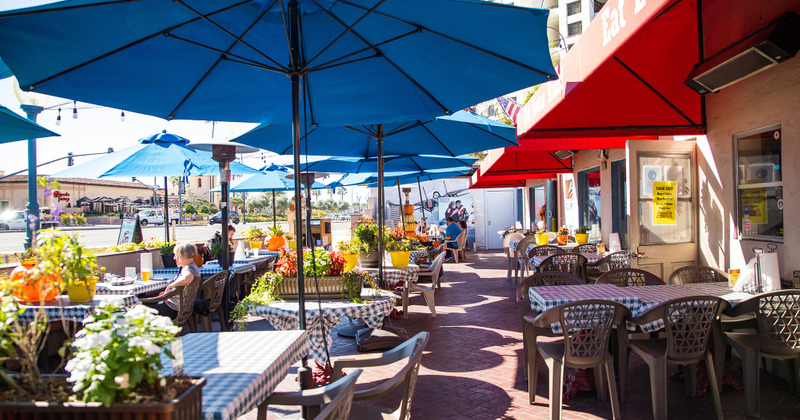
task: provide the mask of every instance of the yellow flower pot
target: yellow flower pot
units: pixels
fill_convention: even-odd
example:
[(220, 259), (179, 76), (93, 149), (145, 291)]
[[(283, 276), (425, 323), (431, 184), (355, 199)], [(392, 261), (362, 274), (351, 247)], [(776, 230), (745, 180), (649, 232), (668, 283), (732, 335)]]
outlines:
[(577, 244), (585, 244), (588, 242), (588, 238), (589, 234), (588, 233), (584, 234), (579, 233), (575, 233), (574, 235)]
[(390, 253), (392, 264), (394, 268), (404, 268), (408, 266), (410, 258), (410, 251), (392, 251)]
[(260, 250), (261, 246), (261, 242), (260, 240), (257, 240), (253, 241), (249, 241), (251, 250), (255, 251)]
[(78, 303), (85, 303), (93, 300), (95, 295), (96, 285), (99, 278), (95, 276), (92, 276), (84, 280), (75, 281), (74, 284), (68, 286), (66, 291), (71, 302)]
[(536, 237), (536, 243), (538, 246), (547, 245), (549, 241), (549, 234), (545, 233), (546, 234), (537, 234)]
[(343, 256), (346, 260), (346, 265), (345, 263), (344, 271), (352, 270), (354, 268), (358, 265), (358, 254), (343, 254)]
[(287, 240), (287, 247), (292, 250), (296, 250), (297, 243), (296, 240)]

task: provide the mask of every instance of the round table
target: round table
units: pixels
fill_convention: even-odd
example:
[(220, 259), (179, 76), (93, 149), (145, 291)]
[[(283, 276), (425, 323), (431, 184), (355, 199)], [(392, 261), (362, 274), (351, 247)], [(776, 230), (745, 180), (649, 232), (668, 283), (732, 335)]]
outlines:
[[(395, 295), (387, 291), (371, 289), (362, 289), (362, 298), (371, 300), (369, 302), (356, 304), (348, 300), (322, 300), (323, 327), (320, 323), (320, 316), (316, 301), (307, 300), (305, 310), (307, 323), (306, 328), (310, 350), (309, 356), (317, 361), (325, 362), (327, 357), (323, 343), (323, 331), (325, 338), (324, 344), (329, 351), (332, 344), (331, 329), (338, 324), (342, 317), (347, 316), (354, 319), (363, 319), (369, 328), (381, 328), (384, 317), (390, 313), (394, 306)], [(248, 314), (262, 317), (278, 330), (286, 330), (299, 329), (298, 301), (274, 301), (268, 305), (252, 307)]]

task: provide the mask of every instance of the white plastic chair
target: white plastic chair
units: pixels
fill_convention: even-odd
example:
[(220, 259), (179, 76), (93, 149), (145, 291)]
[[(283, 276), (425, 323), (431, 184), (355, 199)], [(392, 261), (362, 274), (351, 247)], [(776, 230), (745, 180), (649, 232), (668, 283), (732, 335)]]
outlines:
[(454, 256), (455, 262), (458, 263), (460, 255), (463, 253), (464, 260), (466, 260), (466, 245), (468, 230), (463, 230), (456, 238), (455, 240), (445, 241), (445, 244), (454, 243), (456, 244), (457, 248), (453, 248), (446, 246), (445, 250), (452, 253)]

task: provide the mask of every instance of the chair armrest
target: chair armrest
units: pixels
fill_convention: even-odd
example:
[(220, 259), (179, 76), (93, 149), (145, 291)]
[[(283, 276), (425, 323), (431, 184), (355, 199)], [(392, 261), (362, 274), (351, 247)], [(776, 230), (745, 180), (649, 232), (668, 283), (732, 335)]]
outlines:
[(753, 314), (758, 307), (758, 296), (754, 296), (727, 308), (723, 313), (726, 316), (734, 318), (746, 315)]
[(369, 354), (354, 356), (345, 356), (335, 359), (332, 364), (332, 376), (333, 380), (337, 380), (342, 377), (341, 373), (343, 368), (358, 368), (380, 366), (389, 365), (408, 356), (404, 354), (396, 348), (383, 353)]
[(184, 286), (178, 286), (167, 293), (155, 297), (147, 298), (140, 298), (141, 303), (157, 303), (162, 302), (178, 294), (182, 293)]
[(630, 321), (635, 324), (642, 325), (650, 323), (664, 318), (665, 305), (663, 304), (654, 307), (650, 309), (646, 312), (642, 314), (637, 317), (632, 318)]
[(269, 395), (263, 404), (272, 405), (288, 405), (292, 406), (309, 405), (321, 405), (330, 402), (328, 398), (326, 402), (325, 387), (320, 387), (300, 391), (290, 392), (274, 392)]

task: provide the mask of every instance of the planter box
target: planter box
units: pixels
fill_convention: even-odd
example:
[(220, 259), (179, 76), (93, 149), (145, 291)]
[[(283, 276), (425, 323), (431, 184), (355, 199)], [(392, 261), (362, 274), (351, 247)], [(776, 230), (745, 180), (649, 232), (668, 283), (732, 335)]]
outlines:
[(199, 378), (190, 388), (171, 402), (158, 404), (113, 404), (109, 407), (105, 407), (98, 403), (71, 403), (67, 404), (20, 402), (0, 402), (0, 411), (3, 415), (3, 420), (77, 420), (82, 419), (107, 420), (177, 420), (202, 418), (202, 388), (206, 382), (205, 378)]
[[(349, 296), (344, 284), (343, 278), (339, 276), (326, 276), (322, 278), (318, 278), (318, 282), (320, 289), (320, 297), (327, 299), (339, 299)], [(298, 284), (297, 277), (284, 277), (278, 288), (278, 292), (281, 299), (290, 299), (297, 298), (298, 294)], [(305, 296), (316, 297), (316, 291), (315, 282), (313, 277), (304, 277), (304, 292)], [(364, 283), (359, 283), (359, 295)]]

